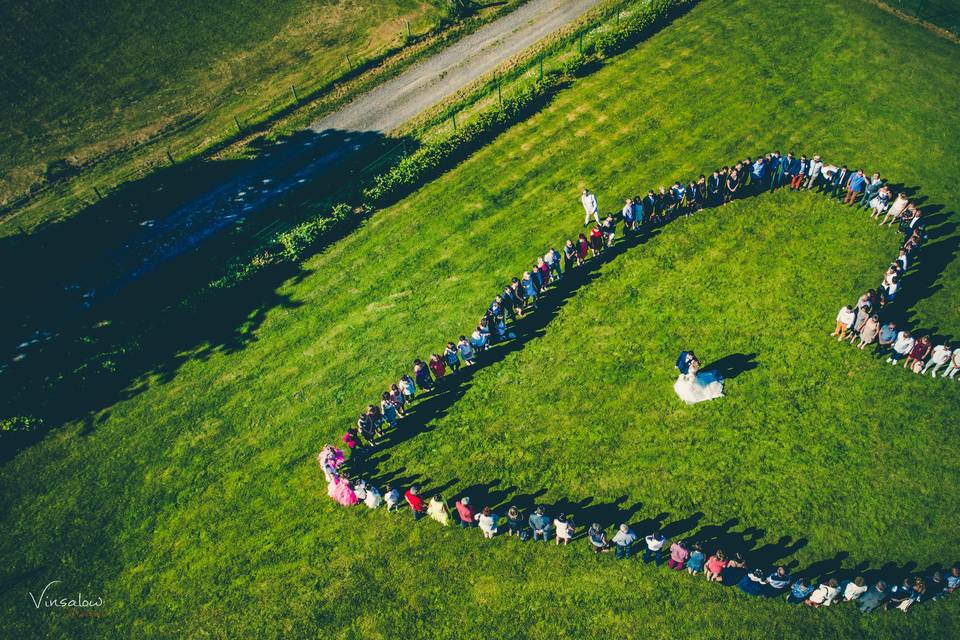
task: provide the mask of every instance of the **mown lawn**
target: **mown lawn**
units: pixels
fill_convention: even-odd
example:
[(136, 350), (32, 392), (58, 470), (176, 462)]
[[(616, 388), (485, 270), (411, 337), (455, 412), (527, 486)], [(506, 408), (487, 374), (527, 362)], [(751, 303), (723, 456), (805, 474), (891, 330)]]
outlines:
[[(142, 2), (89, 0), (78, 2), (55, 1), (7, 6), (0, 15), (0, 77), (5, 99), (0, 106), (0, 171), (5, 175), (0, 190), (0, 202), (21, 194), (42, 175), (47, 164), (64, 158), (77, 165), (120, 150), (129, 151), (158, 133), (169, 132), (164, 145), (180, 160), (235, 132), (234, 116), (242, 123), (254, 122), (292, 101), (291, 86), (297, 86), (300, 96), (347, 72), (347, 55), (354, 65), (400, 44), (406, 33), (407, 20), (414, 35), (431, 29), (448, 11), (440, 0), (389, 0), (376, 2), (336, 0), (267, 3), (244, 0), (176, 6), (152, 0)], [(44, 210), (31, 212), (18, 222), (27, 230), (51, 215), (49, 202)], [(143, 152), (136, 166), (129, 162), (101, 179), (108, 181), (143, 164)], [(198, 116), (201, 122), (182, 126)], [(162, 149), (151, 152), (161, 158)]]
[[(681, 575), (592, 555), (582, 540), (568, 549), (497, 540), (362, 508), (346, 511), (329, 502), (313, 456), (417, 356), (470, 329), (499, 284), (525, 268), (534, 255), (580, 230), (579, 188), (598, 190), (603, 209), (618, 208), (621, 197), (770, 148), (805, 150), (879, 171), (922, 191), (936, 237), (906, 287), (926, 294), (908, 310), (913, 323), (959, 336), (953, 157), (960, 138), (960, 49), (859, 1), (830, 4), (706, 0), (657, 36), (560, 94), (548, 108), (304, 265), (308, 275), (281, 288), (292, 304), (272, 310), (244, 350), (190, 361), (174, 376), (82, 424), (67, 425), (2, 468), (3, 629), (10, 637), (350, 637), (948, 638), (957, 636), (958, 600), (863, 617), (850, 608), (820, 611), (755, 599)], [(819, 572), (836, 568), (924, 567), (956, 561), (960, 389), (954, 384), (915, 377), (827, 339), (836, 310), (876, 282), (896, 248), (895, 233), (813, 195), (780, 192), (674, 223), (590, 271), (550, 317), (451, 394), (424, 403), (375, 462), (381, 480), (416, 481), (451, 498), (465, 491), (481, 502), (540, 501), (612, 524), (623, 518), (643, 529), (663, 524), (682, 534), (746, 541), (756, 554)], [(743, 353), (758, 365), (729, 381), (726, 399), (687, 408), (672, 395), (673, 360), (680, 347), (694, 347), (707, 361)], [(65, 590), (103, 595), (103, 617), (83, 620), (34, 609), (26, 594), (57, 578)]]

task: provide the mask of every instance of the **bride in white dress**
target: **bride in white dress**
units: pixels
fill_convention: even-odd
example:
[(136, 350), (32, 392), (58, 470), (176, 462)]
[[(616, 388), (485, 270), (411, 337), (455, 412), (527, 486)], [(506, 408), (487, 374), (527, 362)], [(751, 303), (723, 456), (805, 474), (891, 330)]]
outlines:
[(680, 375), (674, 385), (674, 389), (678, 396), (687, 404), (692, 404), (707, 400), (711, 400), (723, 396), (723, 378), (715, 371), (699, 371), (700, 365), (698, 360), (692, 358), (689, 362), (688, 373)]

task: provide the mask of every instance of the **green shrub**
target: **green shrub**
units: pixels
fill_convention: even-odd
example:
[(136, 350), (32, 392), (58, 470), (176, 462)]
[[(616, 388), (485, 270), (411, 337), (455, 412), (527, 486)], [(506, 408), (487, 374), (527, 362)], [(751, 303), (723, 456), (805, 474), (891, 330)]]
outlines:
[(0, 433), (26, 433), (35, 431), (42, 426), (42, 420), (31, 416), (16, 416), (12, 417), (0, 419)]

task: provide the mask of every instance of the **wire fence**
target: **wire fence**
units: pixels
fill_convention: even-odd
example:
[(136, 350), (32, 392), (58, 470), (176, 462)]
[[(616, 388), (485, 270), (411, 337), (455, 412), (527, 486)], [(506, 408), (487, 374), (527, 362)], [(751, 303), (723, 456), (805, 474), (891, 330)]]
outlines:
[(921, 21), (929, 23), (947, 31), (955, 36), (960, 37), (960, 0), (883, 0), (890, 6)]

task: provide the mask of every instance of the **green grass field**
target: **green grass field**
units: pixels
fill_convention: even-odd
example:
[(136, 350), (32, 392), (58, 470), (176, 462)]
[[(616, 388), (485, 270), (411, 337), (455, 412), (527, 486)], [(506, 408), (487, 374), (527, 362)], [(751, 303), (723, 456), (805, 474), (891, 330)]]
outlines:
[[(960, 616), (959, 599), (862, 617), (850, 606), (820, 611), (745, 596), (685, 575), (593, 555), (582, 540), (564, 549), (448, 529), (401, 514), (340, 509), (330, 501), (314, 458), (384, 386), (451, 337), (468, 332), (500, 285), (544, 251), (580, 230), (579, 188), (589, 185), (605, 210), (618, 209), (621, 197), (773, 148), (794, 149), (878, 171), (921, 191), (934, 236), (901, 294), (912, 323), (940, 334), (960, 336), (953, 152), (960, 140), (960, 48), (862, 2), (814, 3), (706, 0), (658, 34), (558, 95), (547, 108), (304, 264), (305, 274), (278, 290), (289, 303), (271, 310), (242, 350), (219, 350), (185, 362), (170, 380), (143, 380), (142, 391), (87, 420), (65, 425), (0, 469), (0, 555), (6, 563), (0, 628), (4, 637), (223, 637), (794, 638), (956, 638)], [(379, 481), (418, 482), (451, 498), (467, 492), (482, 504), (537, 500), (610, 525), (624, 518), (642, 529), (664, 524), (685, 535), (749, 540), (755, 552), (814, 571), (879, 569), (889, 563), (918, 570), (956, 558), (960, 388), (945, 381), (918, 378), (826, 338), (838, 308), (875, 284), (896, 250), (897, 234), (814, 195), (779, 192), (678, 221), (585, 272), (567, 297), (557, 295), (520, 340), (446, 394), (423, 402), (375, 461)], [(758, 366), (730, 380), (723, 400), (687, 407), (673, 396), (674, 357), (685, 346), (709, 360), (751, 353)], [(50, 582), (105, 598), (100, 617), (85, 619), (34, 608), (27, 594)]]
[[(259, 120), (291, 102), (291, 86), (297, 86), (300, 96), (348, 72), (347, 55), (355, 65), (402, 43), (408, 20), (412, 34), (424, 33), (447, 15), (442, 0), (390, 0), (375, 2), (333, 0), (268, 3), (234, 0), (224, 3), (197, 3), (175, 9), (163, 2), (86, 2), (55, 1), (8, 7), (0, 24), (0, 75), (6, 99), (0, 107), (0, 171), (5, 178), (0, 189), (0, 202), (21, 194), (41, 177), (47, 164), (64, 158), (77, 165), (119, 154), (131, 157), (99, 171), (101, 190), (123, 173), (164, 156), (167, 148), (179, 159), (193, 155), (235, 131), (234, 116), (243, 124)], [(19, 223), (28, 229), (49, 217), (52, 202), (40, 202)], [(140, 148), (145, 142), (163, 133), (163, 146)]]

